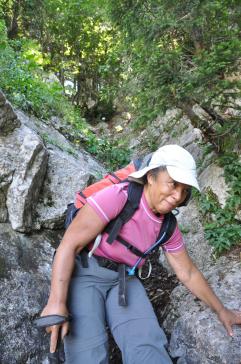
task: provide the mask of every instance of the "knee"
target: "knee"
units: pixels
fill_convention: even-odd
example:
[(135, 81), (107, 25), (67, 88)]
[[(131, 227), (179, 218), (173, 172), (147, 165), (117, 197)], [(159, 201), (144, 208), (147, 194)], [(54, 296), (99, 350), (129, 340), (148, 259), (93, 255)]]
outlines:
[(113, 333), (117, 343), (121, 350), (126, 363), (131, 364), (139, 363), (146, 364), (161, 364), (159, 363), (167, 364), (171, 364), (172, 362), (166, 351), (165, 347), (167, 344), (167, 340), (165, 335), (163, 331), (155, 320), (144, 319), (140, 320), (133, 320), (116, 328)]

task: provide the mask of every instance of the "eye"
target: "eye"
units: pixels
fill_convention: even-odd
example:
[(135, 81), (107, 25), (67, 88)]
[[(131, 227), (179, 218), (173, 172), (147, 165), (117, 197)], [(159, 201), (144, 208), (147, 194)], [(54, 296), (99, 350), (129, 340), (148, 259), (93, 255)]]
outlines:
[(173, 180), (173, 181), (168, 182), (171, 188), (175, 188), (178, 187), (178, 182), (177, 182)]
[(177, 182), (175, 181), (169, 181), (168, 184), (170, 188), (175, 188), (177, 186)]

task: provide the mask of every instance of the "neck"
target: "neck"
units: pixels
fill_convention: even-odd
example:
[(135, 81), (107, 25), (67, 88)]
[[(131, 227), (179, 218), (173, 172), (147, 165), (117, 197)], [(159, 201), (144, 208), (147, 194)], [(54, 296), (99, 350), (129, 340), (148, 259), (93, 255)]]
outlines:
[(155, 209), (151, 202), (151, 200), (149, 192), (148, 184), (147, 183), (144, 187), (144, 192), (145, 198), (149, 207), (152, 211), (154, 214), (159, 215), (159, 214)]

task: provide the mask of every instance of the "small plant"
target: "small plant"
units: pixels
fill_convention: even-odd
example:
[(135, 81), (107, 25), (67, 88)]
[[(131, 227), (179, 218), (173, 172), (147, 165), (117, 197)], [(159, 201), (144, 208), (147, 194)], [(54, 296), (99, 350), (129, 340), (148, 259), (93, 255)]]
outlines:
[(122, 145), (119, 145), (117, 141), (111, 141), (106, 138), (102, 139), (98, 138), (93, 134), (89, 133), (87, 134), (86, 147), (91, 154), (95, 155), (97, 159), (102, 161), (108, 170), (112, 171), (118, 169), (129, 163), (130, 157), (128, 148)]
[(241, 166), (237, 155), (233, 153), (220, 157), (219, 163), (224, 169), (225, 180), (229, 187), (229, 197), (227, 198), (225, 206), (222, 208), (219, 203), (216, 195), (209, 189), (204, 196), (199, 196), (200, 209), (204, 220), (204, 225), (205, 235), (210, 244), (214, 247), (214, 254), (217, 256), (236, 245), (241, 244), (241, 224), (237, 219), (237, 215), (241, 207), (241, 180), (240, 176)]
[(190, 231), (191, 230), (187, 227), (183, 225), (180, 224), (178, 225), (180, 230), (182, 234), (188, 234)]

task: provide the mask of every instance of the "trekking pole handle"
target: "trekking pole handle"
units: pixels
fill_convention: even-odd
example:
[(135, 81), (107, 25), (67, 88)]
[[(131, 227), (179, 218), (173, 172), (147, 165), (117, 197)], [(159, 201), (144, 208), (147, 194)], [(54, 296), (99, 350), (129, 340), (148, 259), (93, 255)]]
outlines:
[[(56, 315), (47, 315), (38, 318), (34, 320), (35, 325), (39, 328), (45, 328), (50, 326), (59, 325), (60, 325), (68, 321), (70, 321), (71, 317), (70, 316)], [(50, 353), (48, 354), (48, 358), (49, 364), (59, 364), (64, 363), (64, 359), (61, 350), (60, 351), (61, 345), (61, 330), (59, 330), (56, 348), (56, 350), (54, 353)]]
[(45, 328), (50, 326), (63, 324), (65, 322), (70, 321), (71, 317), (70, 316), (56, 315), (45, 315), (47, 316), (42, 316), (34, 320), (35, 325), (39, 328)]

